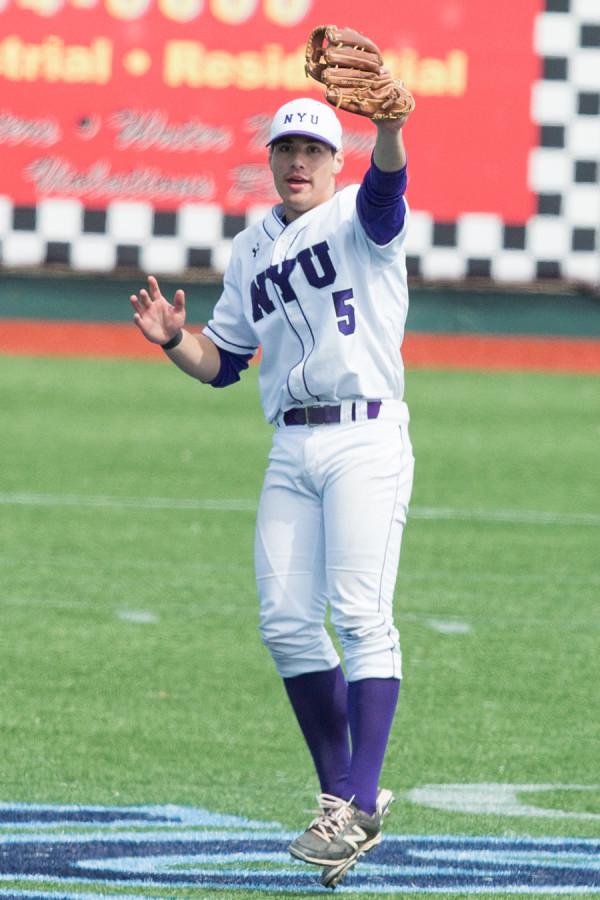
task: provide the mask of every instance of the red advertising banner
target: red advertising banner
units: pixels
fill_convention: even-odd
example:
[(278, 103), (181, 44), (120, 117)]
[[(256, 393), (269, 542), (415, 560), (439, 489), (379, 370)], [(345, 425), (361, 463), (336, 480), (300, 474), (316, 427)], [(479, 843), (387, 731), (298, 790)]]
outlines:
[[(164, 210), (189, 202), (215, 203), (231, 213), (275, 200), (265, 150), (270, 119), (277, 106), (298, 95), (320, 96), (321, 87), (304, 74), (304, 44), (311, 28), (330, 22), (362, 30), (380, 45), (387, 65), (414, 93), (417, 105), (406, 130), (411, 178), (409, 199), (413, 208), (430, 211), (438, 220), (450, 220), (465, 212), (495, 212), (510, 222), (524, 222), (533, 211), (533, 199), (527, 184), (527, 159), (536, 137), (530, 114), (531, 85), (538, 76), (538, 62), (533, 51), (533, 22), (542, 0), (507, 0), (502, 4), (468, 0), (428, 0), (376, 10), (370, 18), (356, 0), (125, 0), (0, 0), (0, 193), (25, 206), (49, 197), (73, 197), (89, 208), (102, 208), (115, 199), (145, 200)], [(358, 180), (367, 165), (374, 134), (373, 125), (363, 118), (342, 113), (346, 160), (341, 184)]]

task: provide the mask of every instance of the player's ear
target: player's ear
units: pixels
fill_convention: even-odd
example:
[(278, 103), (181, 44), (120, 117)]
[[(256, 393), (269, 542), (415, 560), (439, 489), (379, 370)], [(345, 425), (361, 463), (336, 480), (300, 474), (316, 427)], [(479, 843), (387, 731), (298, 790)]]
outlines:
[(342, 170), (344, 162), (343, 150), (339, 150), (334, 153), (333, 166), (333, 172), (336, 176)]

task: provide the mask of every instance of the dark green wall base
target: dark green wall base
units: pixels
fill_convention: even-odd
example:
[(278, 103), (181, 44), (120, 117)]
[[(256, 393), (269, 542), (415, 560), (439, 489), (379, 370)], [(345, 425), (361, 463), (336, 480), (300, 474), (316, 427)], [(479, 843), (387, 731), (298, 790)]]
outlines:
[[(430, 333), (460, 333), (554, 335), (589, 337), (600, 337), (600, 296), (573, 292), (478, 289), (462, 286), (426, 286), (414, 283), (411, 287), (411, 303), (407, 326), (408, 330)], [(65, 275), (55, 276), (11, 274), (0, 274), (0, 318), (22, 318), (110, 322), (131, 320), (131, 312), (128, 296), (144, 285), (143, 277), (120, 278)], [(206, 322), (221, 291), (221, 282), (200, 281), (187, 283), (180, 280), (161, 279), (161, 288), (167, 297), (171, 297), (177, 287), (182, 286), (186, 289), (189, 322), (194, 323)]]

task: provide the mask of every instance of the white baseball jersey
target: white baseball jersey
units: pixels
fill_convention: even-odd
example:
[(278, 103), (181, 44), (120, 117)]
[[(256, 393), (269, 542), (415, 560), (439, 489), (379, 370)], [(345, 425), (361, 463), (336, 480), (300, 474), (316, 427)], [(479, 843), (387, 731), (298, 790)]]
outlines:
[(276, 207), (262, 220), (234, 237), (231, 262), (224, 278), (224, 289), (205, 332), (217, 346), (236, 354), (250, 354), (262, 347), (260, 378), (261, 401), (267, 420), (274, 422), (281, 411), (300, 405), (326, 404), (355, 399), (402, 400), (404, 387), (403, 366), (400, 352), (408, 306), (408, 294), (403, 244), (407, 226), (408, 210), (402, 231), (383, 247), (368, 238), (360, 222), (356, 208), (358, 184), (341, 189), (328, 201), (307, 212), (287, 225), (282, 221), (282, 206)]

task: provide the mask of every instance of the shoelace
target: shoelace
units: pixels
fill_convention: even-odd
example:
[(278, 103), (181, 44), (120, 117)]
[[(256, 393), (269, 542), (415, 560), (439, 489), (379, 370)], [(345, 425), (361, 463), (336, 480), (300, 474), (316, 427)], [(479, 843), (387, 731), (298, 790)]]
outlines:
[(320, 809), (319, 813), (309, 827), (313, 833), (330, 843), (342, 830), (353, 815), (352, 800), (346, 801), (334, 796), (326, 794), (322, 794), (317, 797)]

